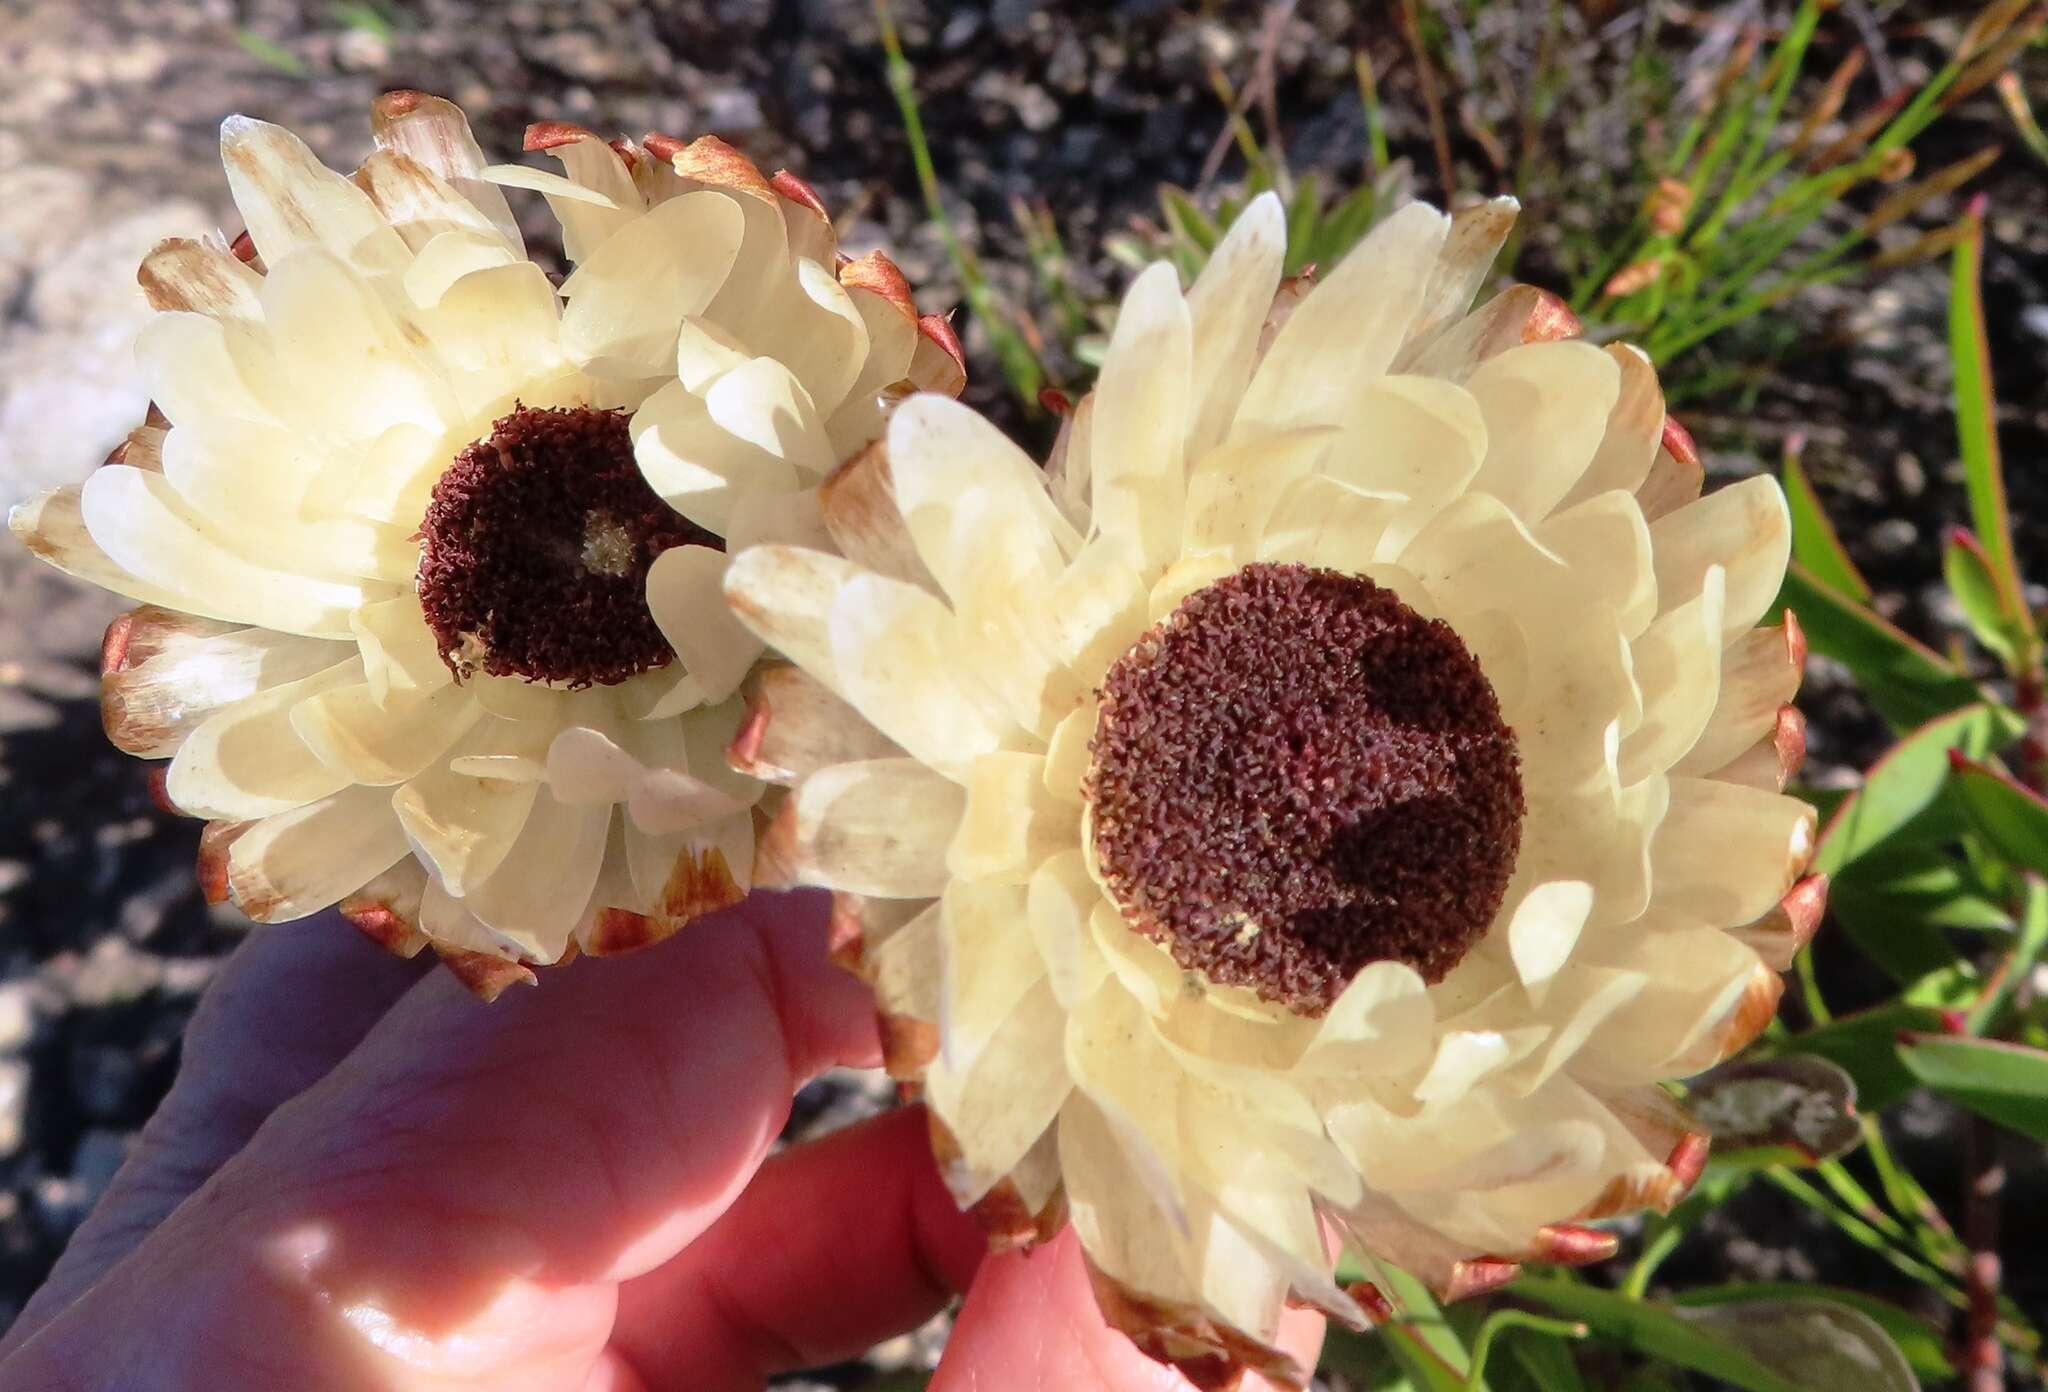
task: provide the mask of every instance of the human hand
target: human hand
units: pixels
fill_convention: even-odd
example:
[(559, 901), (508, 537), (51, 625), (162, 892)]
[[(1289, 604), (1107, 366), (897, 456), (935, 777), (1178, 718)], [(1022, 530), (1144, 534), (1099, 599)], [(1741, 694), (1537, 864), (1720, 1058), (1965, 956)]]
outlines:
[[(904, 1109), (769, 1157), (796, 1087), (831, 1064), (872, 1065), (880, 1057), (867, 991), (826, 962), (823, 905), (815, 896), (763, 896), (627, 961), (584, 961), (485, 1007), (445, 974), (395, 960), (331, 921), (260, 930), (234, 954), (194, 1019), (179, 1080), (114, 1184), (0, 1347), (0, 1388), (290, 1389), (294, 1392), (650, 1392), (757, 1388), (774, 1372), (839, 1360), (925, 1320), (980, 1272), (932, 1387), (938, 1392), (1089, 1388), (1165, 1392), (1187, 1385), (1102, 1325), (1070, 1235), (1035, 1253), (982, 1261), (983, 1237), (947, 1196), (931, 1162), (922, 1110)], [(1311, 1362), (1320, 1325), (1292, 1314), (1286, 1342)]]

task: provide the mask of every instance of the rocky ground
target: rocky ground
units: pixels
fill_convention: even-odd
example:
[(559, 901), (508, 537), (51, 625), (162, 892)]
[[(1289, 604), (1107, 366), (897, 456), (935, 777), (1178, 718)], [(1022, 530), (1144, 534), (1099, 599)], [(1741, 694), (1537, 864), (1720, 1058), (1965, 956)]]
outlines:
[[(526, 121), (555, 116), (610, 130), (718, 131), (770, 167), (789, 164), (818, 185), (856, 251), (887, 244), (938, 309), (957, 295), (939, 239), (926, 221), (886, 84), (870, 0), (378, 0), (346, 6), (313, 0), (3, 0), (0, 10), (0, 374), (0, 505), (83, 476), (143, 409), (124, 352), (142, 311), (131, 268), (156, 238), (233, 225), (214, 145), (219, 117), (234, 110), (287, 123), (343, 168), (364, 151), (368, 100), (389, 86), (428, 87), (467, 106), (486, 145), (512, 157)], [(118, 606), (0, 546), (0, 1119), (0, 1326), (34, 1287), (169, 1081), (186, 1012), (242, 926), (231, 911), (206, 909), (190, 878), (196, 827), (153, 808), (138, 767), (107, 748), (98, 730), (93, 663), (101, 629)], [(1060, 220), (1083, 294), (1114, 291), (1124, 276), (1102, 253), (1104, 235), (1152, 208), (1157, 181), (1196, 182), (1223, 126), (1210, 66), (1245, 74), (1266, 10), (1258, 4), (903, 2), (896, 7), (919, 78), (949, 206), (1001, 289), (1027, 298), (1031, 276), (1010, 200), (1043, 200)], [(1796, 428), (1809, 436), (1809, 462), (1891, 613), (1937, 641), (1955, 626), (1937, 585), (1941, 527), (1962, 517), (1941, 338), (1946, 289), (1938, 265), (1815, 295), (1796, 307), (1806, 346), (1752, 398), (1702, 401), (1691, 419), (1720, 475), (1753, 471)], [(2038, 367), (2048, 346), (2041, 172), (2017, 147), (1993, 174), (1992, 322), (2023, 555), (2048, 558), (2048, 391)], [(1294, 164), (1356, 176), (1365, 137), (1350, 70), (1354, 45), (1380, 55), (1395, 146), (1422, 158), (1428, 145), (1397, 35), (1340, 0), (1303, 0), (1271, 46), (1276, 110)], [(1762, 1201), (1728, 1211), (1699, 1271), (1882, 1283), (1886, 1277)], [(1811, 694), (1816, 761), (1837, 776), (1871, 754), (1875, 727), (1822, 666)], [(798, 1117), (814, 1127), (873, 1103), (873, 1084), (839, 1079), (806, 1096)], [(1942, 1177), (1954, 1134), (1938, 1109), (1906, 1109), (1902, 1137)], [(1024, 432), (1037, 428), (1006, 395), (975, 324), (976, 398)], [(1592, 120), (1561, 138), (1560, 169), (1613, 157), (1613, 130)], [(1962, 151), (2006, 136), (1988, 101), (1940, 138)], [(935, 1345), (930, 1331), (877, 1360), (917, 1366)], [(833, 1385), (859, 1385), (875, 1364), (835, 1371)], [(1552, 252), (1539, 238), (1525, 270), (1538, 277)]]

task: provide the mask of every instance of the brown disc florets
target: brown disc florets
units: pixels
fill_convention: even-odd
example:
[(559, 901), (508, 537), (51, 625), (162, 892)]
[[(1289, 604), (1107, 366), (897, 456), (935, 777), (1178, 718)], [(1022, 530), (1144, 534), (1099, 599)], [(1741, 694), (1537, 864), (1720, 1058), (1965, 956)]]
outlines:
[(422, 526), (417, 592), (443, 661), (461, 678), (480, 671), (578, 687), (615, 683), (670, 662), (673, 654), (648, 609), (644, 590), (648, 569), (660, 553), (684, 542), (718, 546), (720, 539), (685, 519), (652, 491), (637, 467), (625, 414), (596, 408), (520, 408), (493, 423), (492, 434), (464, 448), (436, 483)]
[(1406, 962), (1431, 982), (1441, 979), (1482, 935), (1500, 907), (1518, 852), (1524, 807), (1515, 739), (1478, 664), (1448, 624), (1422, 618), (1389, 591), (1363, 578), (1296, 565), (1258, 564), (1195, 592), (1119, 660), (1106, 676), (1088, 783), (1098, 868), (1133, 928), (1167, 947), (1180, 966), (1308, 1015), (1321, 1014), (1361, 968), (1380, 959)]

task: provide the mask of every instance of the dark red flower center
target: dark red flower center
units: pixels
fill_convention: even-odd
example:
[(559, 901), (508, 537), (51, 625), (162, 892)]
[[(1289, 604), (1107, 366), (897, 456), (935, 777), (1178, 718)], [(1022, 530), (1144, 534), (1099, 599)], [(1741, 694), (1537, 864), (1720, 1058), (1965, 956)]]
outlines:
[(1385, 959), (1407, 963), (1432, 983), (1442, 978), (1484, 933), (1500, 907), (1518, 852), (1524, 810), (1517, 749), (1491, 685), (1456, 633), (1364, 578), (1301, 566), (1258, 564), (1195, 592), (1118, 661), (1106, 677), (1088, 781), (1099, 870), (1133, 928), (1165, 946), (1182, 967), (1309, 1015), (1322, 1014), (1363, 966)]
[(721, 539), (686, 520), (654, 493), (637, 468), (625, 413), (594, 408), (521, 408), (493, 423), (491, 435), (464, 448), (436, 483), (422, 526), (417, 591), (443, 660), (460, 679), (479, 671), (579, 687), (615, 683), (666, 664), (674, 656), (646, 605), (646, 572), (660, 553), (684, 542), (719, 546)]

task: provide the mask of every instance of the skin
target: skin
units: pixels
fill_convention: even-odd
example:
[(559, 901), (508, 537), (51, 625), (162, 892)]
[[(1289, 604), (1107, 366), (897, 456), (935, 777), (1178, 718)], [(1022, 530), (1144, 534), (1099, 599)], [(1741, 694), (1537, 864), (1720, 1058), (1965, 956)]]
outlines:
[[(306, 1392), (706, 1392), (758, 1388), (774, 1373), (841, 1360), (920, 1323), (973, 1285), (932, 1386), (937, 1392), (1172, 1391), (1188, 1386), (1101, 1323), (1071, 1233), (1035, 1252), (985, 1259), (982, 1235), (945, 1194), (930, 1157), (923, 1111), (907, 1107), (771, 1156), (795, 1089), (826, 1067), (879, 1061), (870, 996), (826, 961), (821, 897), (762, 895), (629, 960), (583, 961), (485, 1007), (445, 973), (395, 959), (327, 919), (257, 931), (229, 960), (193, 1020), (178, 1081), (104, 1198), (0, 1346), (0, 1392), (291, 1388)], [(1284, 1342), (1310, 1362), (1322, 1332), (1314, 1318), (1290, 1314)]]

